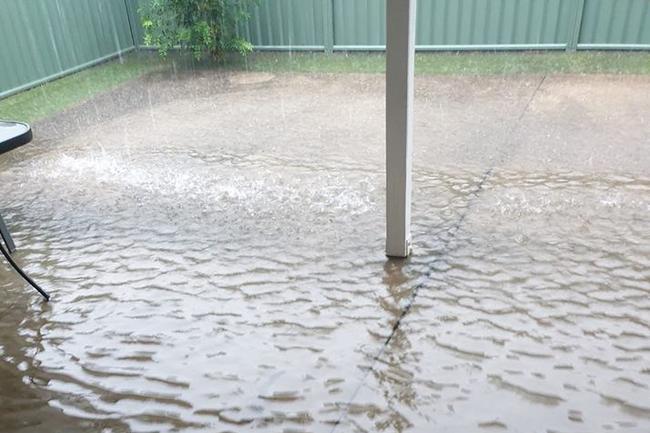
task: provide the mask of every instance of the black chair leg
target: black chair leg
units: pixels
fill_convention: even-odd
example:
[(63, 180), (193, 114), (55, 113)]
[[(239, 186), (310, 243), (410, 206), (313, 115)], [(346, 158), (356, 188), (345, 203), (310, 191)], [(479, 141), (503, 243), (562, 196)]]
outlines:
[(15, 245), (6, 225), (0, 214), (0, 235), (7, 246), (6, 250), (0, 241), (0, 252), (6, 259), (14, 270), (19, 273), (20, 276), (43, 296), (48, 302), (51, 296), (46, 292), (24, 272), (12, 258), (11, 256), (16, 250)]
[(15, 244), (7, 227), (0, 214), (0, 234), (2, 238), (7, 246), (7, 249), (9, 253), (13, 254), (16, 250)]
[(28, 283), (36, 290), (41, 294), (46, 301), (50, 301), (50, 295), (45, 291), (24, 272), (20, 267), (13, 259), (10, 254), (0, 242), (0, 252), (6, 259), (14, 270)]

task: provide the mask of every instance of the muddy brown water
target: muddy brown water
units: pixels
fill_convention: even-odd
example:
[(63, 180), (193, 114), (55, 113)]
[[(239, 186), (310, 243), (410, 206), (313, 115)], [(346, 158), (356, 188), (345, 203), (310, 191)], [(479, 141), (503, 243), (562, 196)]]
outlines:
[(417, 82), (413, 233), (415, 255), (408, 261), (388, 261), (383, 254), (383, 83), (382, 76), (225, 74), (203, 71), (192, 74), (148, 76), (35, 125), (35, 142), (0, 159), (0, 206), (18, 245), (17, 260), (54, 295), (46, 305), (2, 263), (0, 273), (0, 432), (153, 432), (300, 431), (311, 432), (650, 431), (650, 127), (650, 78), (593, 76), (453, 78), (420, 77)]

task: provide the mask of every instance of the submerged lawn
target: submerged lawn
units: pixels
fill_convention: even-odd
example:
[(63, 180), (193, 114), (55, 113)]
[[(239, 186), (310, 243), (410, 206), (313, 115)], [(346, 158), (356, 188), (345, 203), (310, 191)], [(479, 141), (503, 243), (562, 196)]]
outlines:
[[(165, 60), (160, 59), (155, 53), (145, 51), (131, 54), (120, 59), (98, 65), (75, 74), (59, 79), (7, 98), (0, 100), (0, 118), (32, 122), (49, 116), (153, 71), (169, 69), (172, 65), (185, 68), (223, 68), (229, 70), (244, 70), (279, 73), (287, 72), (308, 73), (383, 73), (385, 69), (385, 57), (383, 53), (337, 53), (329, 55), (322, 53), (280, 53), (262, 52), (224, 64), (196, 64), (179, 56)], [(421, 75), (498, 75), (521, 74), (561, 74), (566, 73), (589, 74), (650, 74), (650, 52), (581, 52), (577, 53), (555, 52), (466, 52), (462, 53), (417, 53), (416, 58), (416, 74)]]

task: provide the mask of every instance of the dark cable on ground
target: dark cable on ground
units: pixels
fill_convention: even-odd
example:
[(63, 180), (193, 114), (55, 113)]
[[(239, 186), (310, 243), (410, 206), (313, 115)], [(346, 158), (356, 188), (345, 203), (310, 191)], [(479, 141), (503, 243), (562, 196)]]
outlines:
[(44, 290), (23, 271), (20, 267), (13, 259), (8, 251), (0, 241), (0, 251), (14, 270), (27, 282), (42, 295), (45, 300), (48, 301), (50, 300), (50, 295)]

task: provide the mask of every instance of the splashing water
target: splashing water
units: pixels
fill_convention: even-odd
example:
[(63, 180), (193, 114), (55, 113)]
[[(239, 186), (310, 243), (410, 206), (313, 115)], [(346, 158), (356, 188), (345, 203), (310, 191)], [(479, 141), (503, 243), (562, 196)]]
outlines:
[[(539, 78), (421, 78), (418, 83), (413, 231), (416, 255), (408, 262), (392, 262), (383, 257), (383, 82), (379, 76), (283, 76), (261, 81), (244, 77), (220, 81), (206, 72), (176, 80), (164, 76), (142, 79), (35, 126), (35, 144), (0, 160), (1, 207), (19, 246), (16, 258), (55, 295), (52, 303), (43, 306), (0, 264), (0, 368), (0, 425), (18, 431), (24, 419), (52, 431), (144, 432), (281, 431), (570, 431), (647, 430), (650, 425), (649, 380), (650, 183), (647, 162), (637, 145), (621, 146), (611, 162), (598, 157), (613, 139), (604, 132), (572, 127), (584, 111), (557, 112), (557, 98), (601, 103), (609, 93), (594, 91), (590, 77), (548, 79), (523, 116)], [(629, 110), (649, 109), (644, 93), (650, 83), (619, 83), (602, 78), (597, 87), (627, 92)], [(572, 143), (563, 154), (552, 153), (559, 143), (548, 140), (550, 124)], [(649, 127), (641, 123), (624, 131), (627, 143), (639, 143)], [(619, 121), (611, 115), (598, 123), (607, 132)], [(221, 83), (205, 94), (205, 82)], [(512, 134), (518, 117), (524, 124)]]

